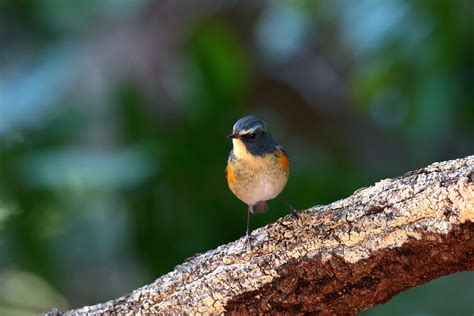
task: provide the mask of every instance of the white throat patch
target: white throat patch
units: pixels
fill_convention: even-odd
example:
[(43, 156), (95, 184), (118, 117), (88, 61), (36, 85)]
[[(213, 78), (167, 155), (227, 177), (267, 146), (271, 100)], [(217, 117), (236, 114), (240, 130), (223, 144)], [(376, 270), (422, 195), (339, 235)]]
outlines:
[(242, 140), (234, 138), (233, 140), (232, 138), (233, 146), (233, 151), (236, 158), (241, 159), (247, 159), (251, 158), (251, 154), (248, 151), (245, 145)]

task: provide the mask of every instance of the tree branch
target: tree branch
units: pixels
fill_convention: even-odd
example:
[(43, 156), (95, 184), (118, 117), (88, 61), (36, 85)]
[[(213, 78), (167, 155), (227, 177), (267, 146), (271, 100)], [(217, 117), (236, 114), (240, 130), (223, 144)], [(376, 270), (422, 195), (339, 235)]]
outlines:
[(461, 159), (437, 163), (394, 179), (385, 179), (368, 188), (359, 189), (350, 197), (325, 206), (317, 206), (300, 213), (301, 219), (295, 220), (288, 216), (253, 232), (252, 248), (247, 247), (243, 238), (192, 258), (150, 284), (112, 301), (69, 311), (65, 315), (85, 313), (144, 313), (250, 313), (281, 312), (292, 313), (353, 314), (388, 300), (401, 291), (427, 282), (438, 277), (460, 271), (474, 269), (474, 155)]

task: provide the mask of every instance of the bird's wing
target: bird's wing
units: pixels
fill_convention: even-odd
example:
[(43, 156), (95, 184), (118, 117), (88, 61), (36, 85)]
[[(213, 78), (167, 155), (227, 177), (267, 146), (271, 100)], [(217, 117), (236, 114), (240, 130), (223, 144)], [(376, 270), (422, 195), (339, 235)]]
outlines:
[(282, 146), (278, 145), (276, 147), (280, 158), (280, 162), (283, 169), (287, 172), (289, 171), (290, 165), (290, 160), (286, 152)]
[(288, 155), (286, 151), (281, 145), (277, 144), (276, 147), (285, 155), (288, 160), (290, 160)]

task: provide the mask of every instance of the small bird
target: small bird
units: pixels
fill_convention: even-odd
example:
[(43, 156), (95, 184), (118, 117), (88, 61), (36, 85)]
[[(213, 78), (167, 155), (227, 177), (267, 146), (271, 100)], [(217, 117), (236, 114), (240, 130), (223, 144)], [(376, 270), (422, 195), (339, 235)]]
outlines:
[[(290, 161), (287, 154), (281, 145), (278, 144), (267, 130), (265, 122), (253, 116), (246, 116), (241, 118), (234, 124), (232, 134), (228, 136), (232, 138), (233, 148), (230, 152), (227, 162), (225, 173), (228, 185), (235, 196), (248, 205), (247, 227), (246, 235), (249, 236), (250, 213), (264, 213), (268, 210), (267, 201), (276, 198), (284, 188), (288, 180), (290, 165)], [(288, 205), (293, 216), (298, 217), (295, 209)]]

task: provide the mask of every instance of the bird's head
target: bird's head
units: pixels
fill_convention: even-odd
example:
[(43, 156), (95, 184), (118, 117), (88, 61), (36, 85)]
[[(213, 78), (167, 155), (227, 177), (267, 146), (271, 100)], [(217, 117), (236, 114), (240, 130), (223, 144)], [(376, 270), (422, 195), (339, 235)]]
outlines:
[(234, 124), (232, 134), (228, 136), (232, 139), (233, 143), (234, 153), (237, 157), (242, 158), (250, 155), (253, 156), (260, 156), (266, 153), (274, 151), (276, 143), (266, 129), (266, 125), (265, 122), (253, 116), (246, 116), (241, 118)]

